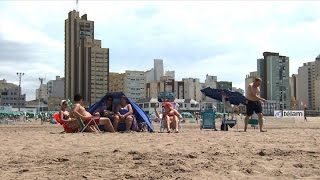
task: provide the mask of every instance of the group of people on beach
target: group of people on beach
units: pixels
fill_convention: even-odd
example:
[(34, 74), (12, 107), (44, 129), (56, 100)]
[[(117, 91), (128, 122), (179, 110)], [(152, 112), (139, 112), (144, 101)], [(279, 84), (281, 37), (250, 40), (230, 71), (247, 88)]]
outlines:
[(127, 98), (121, 95), (120, 102), (117, 107), (113, 107), (113, 97), (111, 96), (107, 97), (105, 105), (105, 109), (99, 112), (95, 112), (93, 115), (89, 112), (83, 107), (83, 97), (79, 94), (74, 95), (74, 106), (70, 112), (66, 109), (68, 109), (68, 105), (66, 100), (62, 100), (60, 104), (61, 105), (59, 113), (60, 120), (65, 124), (65, 131), (69, 133), (70, 132), (79, 132), (81, 127), (81, 123), (76, 119), (79, 118), (83, 122), (86, 127), (84, 131), (89, 132), (94, 132), (99, 131), (95, 125), (96, 123), (100, 127), (105, 131), (112, 133), (118, 131), (118, 127), (119, 123), (124, 122), (125, 124), (125, 131), (130, 131), (131, 126), (134, 119), (133, 111), (131, 105), (127, 102)]
[[(132, 107), (124, 95), (120, 97), (120, 102), (117, 107), (113, 107), (113, 96), (107, 96), (104, 110), (92, 114), (85, 109), (82, 104), (83, 100), (82, 96), (79, 94), (74, 95), (74, 106), (70, 113), (67, 109), (68, 105), (66, 100), (62, 100), (60, 104), (61, 106), (59, 113), (59, 117), (65, 125), (65, 132), (80, 132), (81, 125), (77, 119), (77, 118), (81, 119), (86, 127), (84, 131), (89, 132), (94, 132), (99, 131), (95, 125), (96, 124), (100, 127), (105, 131), (113, 133), (118, 131), (119, 123), (125, 123), (125, 130), (126, 132), (130, 131), (132, 124), (135, 119)], [(260, 132), (267, 132), (263, 128), (263, 121), (262, 106), (261, 104), (266, 102), (265, 99), (260, 97), (260, 85), (262, 80), (259, 78), (255, 78), (253, 82), (247, 87), (246, 92), (246, 97), (247, 101), (246, 108), (246, 113), (244, 130), (246, 133), (249, 120), (249, 118), (255, 113), (259, 116), (259, 122)], [(177, 110), (172, 107), (172, 103), (168, 102), (162, 103), (163, 110), (163, 114), (161, 118), (164, 120), (164, 124), (169, 134), (173, 128), (174, 132), (179, 132), (178, 124), (182, 117)], [(155, 107), (156, 116), (160, 119), (160, 115), (158, 112)]]
[[(76, 94), (74, 97), (74, 106), (70, 112), (68, 110), (68, 104), (66, 100), (62, 100), (60, 104), (59, 118), (64, 125), (65, 132), (70, 133), (79, 132), (81, 127), (81, 122), (77, 119), (80, 119), (86, 127), (85, 132), (96, 132), (102, 130), (113, 133), (113, 132), (122, 131), (127, 132), (131, 131), (132, 126), (135, 120), (136, 120), (133, 111), (132, 107), (130, 103), (128, 103), (127, 97), (123, 95), (120, 98), (120, 103), (114, 108), (113, 97), (107, 95), (104, 109), (103, 109), (92, 114), (86, 110), (83, 106), (83, 100), (81, 94)], [(181, 118), (181, 116), (178, 111), (173, 108), (171, 102), (163, 102), (162, 106), (164, 110), (163, 115), (163, 119), (165, 123), (165, 127), (170, 134), (172, 128), (177, 133), (179, 128), (178, 127), (178, 123)], [(119, 123), (125, 123), (125, 129), (120, 131), (119, 127)], [(160, 114), (155, 110), (157, 117), (160, 118)], [(97, 124), (99, 128), (98, 130), (96, 124)]]

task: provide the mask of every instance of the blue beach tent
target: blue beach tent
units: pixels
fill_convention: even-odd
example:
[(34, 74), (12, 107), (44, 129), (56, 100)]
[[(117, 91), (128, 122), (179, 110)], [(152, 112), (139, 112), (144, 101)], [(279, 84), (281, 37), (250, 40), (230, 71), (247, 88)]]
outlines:
[[(150, 132), (154, 132), (154, 129), (152, 123), (146, 114), (140, 106), (139, 106), (129, 98), (128, 99), (128, 103), (130, 103), (134, 112), (135, 117), (138, 123), (143, 122), (144, 122), (147, 124), (149, 133)], [(111, 92), (113, 93), (108, 93), (100, 100), (91, 106), (88, 111), (92, 114), (98, 110), (103, 109), (105, 108), (105, 104), (107, 97), (112, 96), (113, 98), (113, 106), (114, 106), (118, 105), (120, 101), (120, 97), (125, 94), (122, 92)]]

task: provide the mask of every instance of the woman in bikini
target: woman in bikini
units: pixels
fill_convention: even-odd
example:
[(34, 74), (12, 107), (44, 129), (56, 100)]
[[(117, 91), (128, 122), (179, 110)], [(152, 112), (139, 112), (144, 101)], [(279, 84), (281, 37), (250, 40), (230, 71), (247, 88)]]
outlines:
[(167, 130), (169, 130), (166, 132), (170, 133), (171, 132), (171, 128), (175, 130), (176, 133), (180, 132), (179, 131), (179, 119), (181, 116), (178, 112), (177, 110), (173, 109), (172, 104), (169, 102), (164, 102), (163, 105), (164, 108), (163, 117), (165, 121)]
[(60, 120), (62, 121), (62, 125), (64, 126), (64, 129), (66, 133), (71, 133), (78, 132), (80, 127), (79, 123), (78, 122), (74, 117), (73, 119), (71, 115), (67, 109), (67, 102), (66, 100), (62, 100), (60, 104), (61, 105), (59, 113)]
[(120, 99), (120, 103), (117, 108), (116, 111), (115, 118), (114, 116), (114, 121), (113, 126), (114, 124), (114, 128), (117, 132), (118, 128), (118, 123), (121, 122), (125, 122), (126, 126), (126, 131), (130, 131), (132, 125), (133, 119), (134, 117), (132, 108), (130, 104), (128, 102), (127, 104), (127, 99), (123, 94)]

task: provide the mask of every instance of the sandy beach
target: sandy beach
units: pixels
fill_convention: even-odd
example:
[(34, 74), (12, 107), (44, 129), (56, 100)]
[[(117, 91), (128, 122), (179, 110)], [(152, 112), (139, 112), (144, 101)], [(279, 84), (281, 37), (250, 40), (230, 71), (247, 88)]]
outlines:
[[(281, 119), (267, 118), (265, 124), (268, 132), (260, 133), (257, 129), (249, 128), (247, 133), (243, 132), (243, 121), (239, 121), (239, 131), (235, 127), (226, 132), (222, 131), (200, 130), (198, 125), (194, 123), (187, 123), (182, 125), (183, 133), (149, 133), (145, 132), (139, 133), (85, 133), (69, 134), (61, 133), (63, 130), (61, 126), (52, 124), (45, 124), (41, 126), (39, 122), (19, 123), (15, 125), (0, 125), (0, 153), (0, 179), (141, 179), (297, 179), (320, 179), (320, 118), (309, 118), (309, 122), (305, 122), (301, 119)], [(155, 128), (158, 132), (159, 128), (156, 123)], [(219, 120), (216, 125), (220, 125)]]

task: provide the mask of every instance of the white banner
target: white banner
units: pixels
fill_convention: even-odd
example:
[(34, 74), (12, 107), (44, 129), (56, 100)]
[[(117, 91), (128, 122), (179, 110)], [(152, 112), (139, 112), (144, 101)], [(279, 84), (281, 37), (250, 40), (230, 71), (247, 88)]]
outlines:
[(285, 117), (304, 117), (304, 111), (300, 111), (288, 110), (282, 110), (284, 111), (279, 110), (275, 110), (274, 113), (274, 117), (280, 118)]

